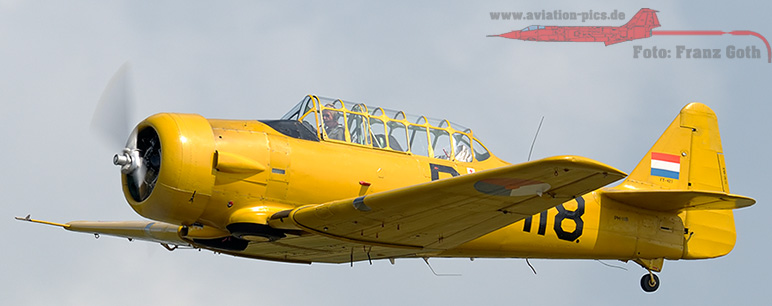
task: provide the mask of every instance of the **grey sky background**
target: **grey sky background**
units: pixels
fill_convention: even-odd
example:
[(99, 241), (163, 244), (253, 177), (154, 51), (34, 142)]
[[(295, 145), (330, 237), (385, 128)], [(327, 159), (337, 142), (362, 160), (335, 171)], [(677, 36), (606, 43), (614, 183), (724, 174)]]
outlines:
[[(487, 37), (532, 25), (622, 25), (643, 6), (657, 10), (662, 30), (752, 30), (772, 38), (771, 3), (645, 1), (620, 4), (604, 1), (442, 3), (403, 1), (375, 4), (341, 2), (287, 3), (156, 1), (0, 1), (0, 136), (2, 140), (0, 227), (4, 241), (0, 258), (0, 302), (9, 305), (131, 305), (144, 304), (379, 305), (530, 304), (606, 305), (697, 304), (765, 304), (772, 270), (767, 263), (770, 236), (768, 188), (770, 119), (769, 90), (772, 73), (763, 42), (754, 37), (655, 37), (605, 47), (602, 43), (538, 43)], [(565, 260), (531, 260), (539, 275), (534, 275), (523, 259), (432, 259), (437, 272), (464, 274), (460, 277), (435, 277), (420, 259), (397, 260), (394, 266), (385, 261), (347, 265), (296, 265), (244, 259), (191, 250), (168, 251), (155, 244), (66, 232), (62, 229), (13, 221), (13, 216), (26, 216), (59, 222), (78, 220), (139, 220), (121, 195), (119, 170), (110, 163), (115, 149), (102, 145), (88, 129), (97, 100), (112, 74), (126, 61), (131, 61), (136, 107), (131, 113), (132, 125), (155, 112), (191, 112), (211, 118), (266, 119), (279, 117), (308, 93), (445, 118), (469, 126), (497, 156), (511, 162), (524, 162), (541, 115), (546, 118), (534, 151), (534, 158), (571, 153), (596, 159), (629, 173), (684, 105), (695, 100), (708, 104), (718, 115), (732, 192), (756, 198), (758, 205), (735, 212), (738, 239), (733, 253), (715, 260), (666, 262), (657, 294), (643, 294), (638, 283), (645, 270), (632, 263), (607, 262), (629, 270), (610, 268), (595, 261)], [(539, 10), (620, 11), (627, 15), (625, 21), (493, 21), (489, 12)], [(722, 59), (633, 59), (634, 45), (675, 50), (676, 46), (722, 49)], [(761, 48), (762, 59), (726, 59), (726, 46)]]

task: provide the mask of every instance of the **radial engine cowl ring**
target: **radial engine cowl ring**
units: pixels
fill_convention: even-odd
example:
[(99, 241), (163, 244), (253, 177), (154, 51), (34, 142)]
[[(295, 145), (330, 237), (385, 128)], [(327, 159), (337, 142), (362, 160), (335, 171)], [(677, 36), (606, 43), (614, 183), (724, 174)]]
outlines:
[(121, 166), (121, 172), (126, 175), (127, 185), (130, 194), (133, 199), (138, 202), (144, 201), (152, 192), (157, 181), (161, 165), (161, 143), (157, 133), (152, 127), (145, 127), (138, 132), (133, 132), (127, 143), (127, 147), (123, 149), (122, 154), (116, 154), (113, 159), (113, 164)]

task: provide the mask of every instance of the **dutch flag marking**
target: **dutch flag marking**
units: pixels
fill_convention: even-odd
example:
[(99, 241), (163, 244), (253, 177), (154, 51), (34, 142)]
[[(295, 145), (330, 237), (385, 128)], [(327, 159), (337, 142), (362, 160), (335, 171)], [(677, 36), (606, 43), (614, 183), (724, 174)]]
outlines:
[(679, 179), (680, 167), (680, 156), (676, 155), (661, 153), (652, 152), (651, 157), (651, 175), (665, 177), (675, 179)]

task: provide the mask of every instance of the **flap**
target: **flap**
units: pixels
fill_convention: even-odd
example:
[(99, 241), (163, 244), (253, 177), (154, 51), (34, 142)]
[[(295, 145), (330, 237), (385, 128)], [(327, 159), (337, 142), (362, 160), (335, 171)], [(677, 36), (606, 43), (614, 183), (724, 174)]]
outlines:
[(418, 249), (446, 250), (543, 211), (625, 177), (623, 172), (601, 163), (579, 156), (558, 156), (434, 181), (360, 197), (297, 208), (290, 213), (290, 218), (298, 227), (311, 232), (342, 240), (370, 245)]

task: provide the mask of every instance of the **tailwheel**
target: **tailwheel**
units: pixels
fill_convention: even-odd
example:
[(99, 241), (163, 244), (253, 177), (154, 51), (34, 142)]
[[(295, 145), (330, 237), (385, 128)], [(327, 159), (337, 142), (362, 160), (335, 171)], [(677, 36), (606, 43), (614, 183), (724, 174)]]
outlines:
[(641, 284), (642, 289), (646, 292), (653, 292), (657, 290), (660, 284), (660, 282), (658, 276), (650, 272), (650, 273), (643, 275), (640, 282)]

